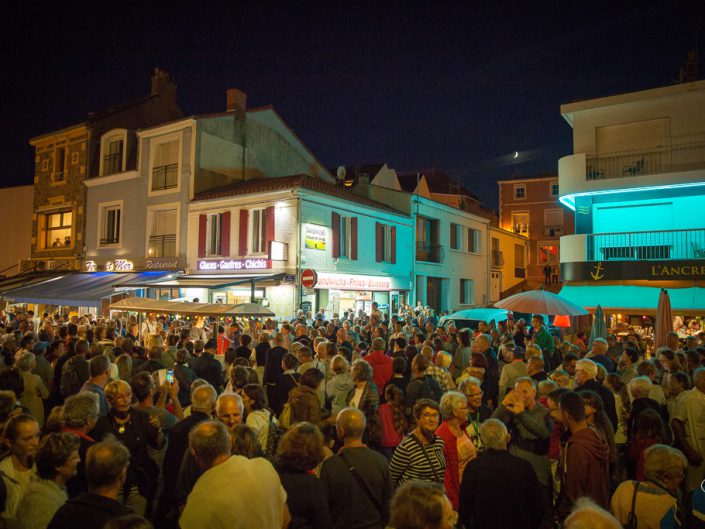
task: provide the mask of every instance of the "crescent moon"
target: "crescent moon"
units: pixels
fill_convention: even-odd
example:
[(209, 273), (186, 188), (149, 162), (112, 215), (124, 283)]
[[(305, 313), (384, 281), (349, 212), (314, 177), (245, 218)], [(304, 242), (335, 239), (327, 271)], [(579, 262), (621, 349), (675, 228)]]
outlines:
[(513, 154), (514, 159), (518, 158), (519, 155), (518, 151), (515, 151), (514, 156)]

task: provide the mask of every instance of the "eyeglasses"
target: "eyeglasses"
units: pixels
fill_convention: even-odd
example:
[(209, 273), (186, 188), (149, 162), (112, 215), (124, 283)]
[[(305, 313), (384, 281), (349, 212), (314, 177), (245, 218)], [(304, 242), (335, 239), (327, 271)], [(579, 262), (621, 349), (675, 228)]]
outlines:
[(114, 401), (121, 400), (131, 400), (132, 396), (132, 394), (123, 394), (119, 393), (112, 396), (112, 400), (116, 400)]
[(484, 393), (481, 391), (480, 392), (471, 394), (469, 393), (467, 393), (465, 394), (466, 398), (473, 398), (479, 396), (480, 396)]

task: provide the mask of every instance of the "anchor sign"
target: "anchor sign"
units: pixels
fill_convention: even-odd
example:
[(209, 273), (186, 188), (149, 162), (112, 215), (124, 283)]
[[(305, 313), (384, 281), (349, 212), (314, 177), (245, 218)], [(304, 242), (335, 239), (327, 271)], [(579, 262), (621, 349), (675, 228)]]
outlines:
[(599, 280), (603, 278), (604, 278), (604, 276), (602, 262), (599, 262), (598, 264), (593, 267), (594, 272), (590, 272), (590, 274), (593, 280)]

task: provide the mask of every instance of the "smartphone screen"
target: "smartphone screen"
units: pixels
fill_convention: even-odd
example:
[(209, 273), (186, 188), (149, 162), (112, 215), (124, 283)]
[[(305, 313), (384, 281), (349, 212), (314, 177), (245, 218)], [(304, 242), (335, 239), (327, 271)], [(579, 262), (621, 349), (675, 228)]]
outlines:
[(168, 371), (167, 369), (167, 374), (166, 379), (168, 384), (172, 384), (174, 380), (174, 373), (173, 369), (169, 369)]

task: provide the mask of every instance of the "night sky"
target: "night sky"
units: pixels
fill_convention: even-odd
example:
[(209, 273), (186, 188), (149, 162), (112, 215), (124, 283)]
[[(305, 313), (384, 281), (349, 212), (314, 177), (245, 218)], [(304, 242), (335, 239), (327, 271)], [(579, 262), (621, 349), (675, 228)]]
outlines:
[[(88, 111), (98, 111), (149, 93), (149, 78), (155, 65), (170, 72), (179, 85), (179, 102), (186, 115), (225, 110), (225, 88), (236, 87), (248, 93), (248, 106), (272, 104), (324, 165), (331, 167), (384, 162), (401, 172), (437, 167), (457, 178), (496, 208), (496, 179), (556, 171), (558, 158), (571, 153), (572, 130), (559, 114), (562, 103), (675, 83), (688, 51), (695, 48), (697, 24), (705, 9), (702, 1), (675, 0), (652, 2), (582, 2), (577, 7), (568, 2), (469, 2), (456, 7), (448, 3), (371, 3), (367, 9), (345, 8), (335, 2), (284, 7), (264, 2), (242, 3), (190, 2), (191, 8), (173, 7), (178, 3), (66, 2), (40, 9), (35, 3), (31, 12), (6, 12), (3, 27), (4, 66), (1, 186), (32, 183), (33, 155), (28, 139), (83, 121)], [(700, 32), (701, 54), (705, 54), (705, 27)], [(700, 78), (705, 78), (705, 61), (701, 59)], [(521, 153), (514, 165), (513, 151)]]

